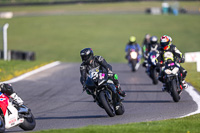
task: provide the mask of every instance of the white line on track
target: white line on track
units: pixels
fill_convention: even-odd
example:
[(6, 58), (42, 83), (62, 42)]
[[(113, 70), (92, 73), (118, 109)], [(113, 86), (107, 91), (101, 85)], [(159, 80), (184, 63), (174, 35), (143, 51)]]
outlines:
[(180, 117), (180, 118), (189, 116), (200, 113), (200, 94), (199, 96), (198, 92), (195, 91), (194, 87), (189, 85), (187, 89), (185, 91), (191, 96), (193, 100), (197, 105), (197, 110), (194, 112), (192, 112), (186, 115)]
[(60, 64), (62, 62), (59, 61), (55, 61), (57, 62), (53, 62), (51, 63), (46, 65), (34, 70), (21, 75), (22, 76), (19, 76), (10, 80), (3, 82), (4, 83), (12, 83), (17, 82), (30, 76), (40, 72), (48, 69), (56, 66)]

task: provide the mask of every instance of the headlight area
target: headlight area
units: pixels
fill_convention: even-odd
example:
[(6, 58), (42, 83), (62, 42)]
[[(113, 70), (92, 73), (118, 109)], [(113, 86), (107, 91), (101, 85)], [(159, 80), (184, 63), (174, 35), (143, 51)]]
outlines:
[(131, 52), (130, 55), (132, 59), (136, 59), (137, 57), (137, 52)]
[(171, 70), (167, 69), (163, 71), (167, 74), (171, 74), (173, 72)]
[(167, 74), (176, 74), (179, 70), (178, 66), (177, 68), (176, 66), (173, 70), (167, 69), (163, 71)]
[(180, 68), (176, 67), (172, 70), (173, 75), (174, 74), (178, 73), (179, 69)]

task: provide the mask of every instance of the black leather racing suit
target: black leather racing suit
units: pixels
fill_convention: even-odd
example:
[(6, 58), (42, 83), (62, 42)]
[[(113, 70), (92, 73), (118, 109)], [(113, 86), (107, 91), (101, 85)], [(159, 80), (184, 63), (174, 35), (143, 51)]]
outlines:
[(108, 78), (112, 80), (114, 82), (115, 86), (119, 86), (119, 81), (116, 79), (114, 77), (115, 74), (112, 71), (112, 66), (108, 64), (102, 56), (94, 56), (92, 60), (91, 59), (91, 63), (82, 63), (80, 67), (81, 78), (80, 79), (81, 84), (84, 85), (87, 77), (88, 72), (89, 74), (89, 70), (90, 70), (99, 66), (100, 66), (100, 69), (106, 72), (107, 74), (108, 72)]

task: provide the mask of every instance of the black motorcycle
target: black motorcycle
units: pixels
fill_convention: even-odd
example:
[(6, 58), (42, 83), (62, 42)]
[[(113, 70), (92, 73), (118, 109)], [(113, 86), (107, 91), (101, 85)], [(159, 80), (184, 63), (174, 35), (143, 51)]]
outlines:
[(147, 70), (148, 70), (147, 73), (152, 80), (154, 85), (158, 84), (158, 78), (160, 70), (159, 66), (157, 65), (156, 60), (159, 55), (160, 54), (156, 51), (153, 51), (149, 53), (148, 61)]
[(92, 95), (94, 99), (100, 107), (104, 109), (110, 117), (114, 117), (116, 115), (121, 115), (123, 114), (125, 110), (123, 105), (122, 102), (123, 99), (119, 95), (116, 90), (116, 88), (113, 82), (114, 81), (112, 81), (108, 79), (108, 74), (99, 69), (99, 67), (97, 67), (95, 68), (90, 70), (86, 82), (87, 91)]
[(175, 61), (173, 61), (170, 59), (165, 63), (164, 76), (164, 80), (166, 84), (166, 88), (168, 92), (169, 92), (172, 97), (174, 101), (174, 102), (178, 102), (180, 99), (180, 95), (183, 89), (182, 78), (182, 76), (180, 72), (178, 64), (175, 63)]

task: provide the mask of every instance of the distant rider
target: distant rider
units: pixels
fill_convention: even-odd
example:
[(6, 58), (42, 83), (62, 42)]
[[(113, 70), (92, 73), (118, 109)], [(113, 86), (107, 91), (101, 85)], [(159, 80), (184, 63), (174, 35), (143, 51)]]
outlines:
[(152, 36), (150, 39), (150, 45), (148, 46), (150, 46), (148, 50), (148, 53), (152, 51), (158, 51), (160, 48), (160, 43), (159, 45), (157, 36)]
[(142, 51), (144, 59), (148, 59), (147, 58), (146, 56), (148, 55), (148, 53), (150, 45), (150, 36), (151, 38), (150, 34), (146, 34), (142, 44)]
[(1, 85), (0, 83), (0, 92), (7, 95), (12, 98), (16, 105), (17, 104), (19, 106), (21, 106), (23, 104), (23, 100), (15, 93), (11, 84), (2, 83)]
[[(158, 40), (157, 36), (152, 36), (151, 38), (150, 36), (150, 41), (149, 48), (147, 52), (148, 52), (147, 59), (148, 60), (144, 61), (146, 67), (147, 66), (146, 63), (149, 64), (151, 61), (150, 57), (150, 53), (154, 51), (159, 55), (160, 45), (158, 42)], [(149, 70), (149, 69), (148, 66), (146, 71), (148, 74)], [(157, 62), (159, 60), (160, 62), (160, 59), (157, 58)]]
[(117, 91), (121, 96), (125, 97), (126, 95), (124, 91), (123, 92), (119, 83), (117, 74), (113, 73), (112, 70), (112, 66), (107, 63), (105, 59), (101, 56), (94, 56), (93, 51), (91, 48), (84, 48), (84, 49), (80, 51), (80, 55), (82, 60), (82, 63), (80, 67), (81, 78), (80, 79), (82, 86), (83, 84), (83, 89), (85, 89), (88, 94), (91, 91), (88, 91), (86, 86), (85, 84), (87, 76), (88, 72), (89, 74), (89, 70), (90, 70), (99, 66), (100, 66), (100, 68), (105, 70), (108, 74), (109, 77), (108, 78), (112, 80), (114, 83), (117, 89)]
[(164, 65), (167, 60), (170, 57), (166, 57), (164, 54), (167, 52), (169, 52), (173, 53), (173, 56), (175, 62), (176, 60), (176, 64), (179, 68), (181, 75), (182, 73), (183, 78), (182, 82), (183, 84), (183, 88), (187, 88), (188, 86), (186, 82), (185, 81), (185, 77), (186, 79), (187, 72), (180, 64), (180, 63), (184, 63), (185, 60), (181, 52), (177, 49), (175, 45), (172, 44), (172, 38), (166, 35), (165, 35), (160, 38), (160, 46), (161, 44), (160, 51), (161, 63), (159, 64), (163, 64), (162, 67), (163, 65), (161, 72), (159, 76), (159, 79), (162, 83), (163, 81), (163, 86), (162, 90), (165, 91), (166, 89), (166, 83), (165, 85), (163, 77), (164, 75), (164, 67), (165, 67)]
[(135, 36), (131, 36), (128, 43), (127, 44), (125, 49), (126, 55), (126, 59), (128, 59), (128, 55), (131, 49), (134, 49), (138, 54), (138, 58), (140, 61), (141, 57), (141, 49), (140, 45), (136, 42), (136, 37)]

